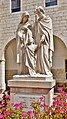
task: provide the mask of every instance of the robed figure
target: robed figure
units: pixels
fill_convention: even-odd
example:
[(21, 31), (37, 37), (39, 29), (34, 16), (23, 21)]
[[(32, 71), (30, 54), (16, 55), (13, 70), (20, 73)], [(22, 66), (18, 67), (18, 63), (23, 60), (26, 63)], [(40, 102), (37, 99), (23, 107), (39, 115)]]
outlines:
[(18, 74), (28, 75), (26, 74), (32, 75), (36, 74), (35, 69), (36, 61), (36, 57), (34, 51), (35, 53), (36, 45), (34, 44), (34, 40), (32, 36), (31, 26), (29, 22), (29, 13), (28, 12), (24, 12), (22, 15), (22, 17), (21, 21), (18, 26), (16, 34), (17, 46), (17, 56), (18, 70)]
[(37, 59), (36, 68), (36, 72), (42, 74), (49, 75), (53, 74), (51, 73), (52, 61), (52, 55), (54, 50), (53, 39), (53, 34), (52, 23), (52, 19), (48, 16), (45, 15), (45, 13), (44, 9), (40, 6), (36, 8), (35, 11), (36, 20), (35, 23), (35, 42), (38, 46), (37, 51)]

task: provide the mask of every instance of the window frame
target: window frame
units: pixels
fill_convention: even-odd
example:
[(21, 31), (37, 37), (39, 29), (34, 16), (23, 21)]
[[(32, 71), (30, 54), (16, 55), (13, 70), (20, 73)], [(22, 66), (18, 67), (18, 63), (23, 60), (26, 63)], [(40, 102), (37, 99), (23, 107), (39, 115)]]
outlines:
[[(67, 81), (67, 72), (66, 69), (67, 71), (66, 66), (66, 62), (65, 65), (65, 69), (66, 79)], [(67, 60), (67, 59), (65, 59), (65, 63)]]
[(12, 12), (11, 4), (11, 0), (10, 1), (10, 13), (14, 14), (19, 13), (22, 11), (22, 0), (20, 0), (20, 11)]
[(57, 0), (57, 5), (46, 6), (46, 0), (44, 0), (44, 7), (47, 8), (57, 7), (59, 4), (59, 0)]
[(66, 63), (67, 59), (65, 59), (65, 73), (67, 73), (67, 69), (66, 68), (67, 64)]

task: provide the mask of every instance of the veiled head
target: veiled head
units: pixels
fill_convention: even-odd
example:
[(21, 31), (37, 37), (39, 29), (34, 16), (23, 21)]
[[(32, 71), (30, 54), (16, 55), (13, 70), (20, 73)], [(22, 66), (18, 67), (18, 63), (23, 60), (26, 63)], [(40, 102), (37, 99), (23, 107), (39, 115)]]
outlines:
[(44, 14), (45, 12), (44, 8), (41, 6), (40, 7), (39, 5), (38, 10)]
[(35, 11), (35, 14), (37, 14), (41, 12), (43, 15), (45, 12), (45, 11), (43, 7), (41, 6), (37, 7), (36, 5), (35, 9), (34, 13)]
[(24, 23), (28, 22), (29, 18), (29, 13), (26, 11), (22, 13), (21, 22), (19, 23), (26, 24)]

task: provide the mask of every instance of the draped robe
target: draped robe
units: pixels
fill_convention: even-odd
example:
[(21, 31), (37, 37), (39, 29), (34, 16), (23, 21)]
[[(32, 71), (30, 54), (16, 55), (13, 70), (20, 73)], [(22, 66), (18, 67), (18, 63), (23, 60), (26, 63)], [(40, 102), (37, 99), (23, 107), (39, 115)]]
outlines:
[(18, 68), (18, 74), (26, 74), (24, 75), (28, 74), (33, 75), (36, 73), (35, 70), (36, 60), (36, 56), (34, 54), (35, 48), (36, 50), (36, 44), (35, 46), (34, 41), (32, 37), (32, 33), (29, 27), (30, 27), (30, 24), (28, 23), (24, 25), (20, 24), (19, 24), (16, 35), (17, 43), (17, 62), (19, 67)]
[(37, 28), (36, 32), (37, 30), (36, 37), (35, 41), (38, 46), (37, 55), (36, 71), (37, 72), (41, 74), (46, 74), (47, 75), (51, 74), (51, 69), (50, 71), (52, 64), (52, 54), (54, 50), (53, 39), (53, 35), (52, 22), (51, 18), (47, 16), (46, 19), (44, 17), (38, 21), (37, 20), (37, 25), (35, 25), (36, 30)]

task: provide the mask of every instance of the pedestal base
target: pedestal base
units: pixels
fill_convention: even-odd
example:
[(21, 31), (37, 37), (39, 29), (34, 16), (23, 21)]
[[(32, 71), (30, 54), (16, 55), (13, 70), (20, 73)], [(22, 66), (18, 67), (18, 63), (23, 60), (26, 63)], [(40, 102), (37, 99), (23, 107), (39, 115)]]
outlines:
[(32, 100), (32, 97), (36, 100), (41, 96), (43, 95), (45, 97), (44, 100), (45, 104), (49, 105), (50, 107), (52, 103), (52, 100), (54, 93), (55, 80), (51, 79), (52, 78), (48, 79), (47, 75), (45, 80), (45, 77), (31, 77), (27, 76), (29, 77), (25, 76), (25, 77), (21, 75), (21, 76), (16, 75), (16, 76), (13, 77), (13, 79), (8, 81), (8, 85), (10, 88), (10, 96), (11, 102), (18, 103), (16, 102), (20, 101), (24, 102), (22, 101), (24, 96), (24, 100), (27, 100), (29, 104), (30, 102), (31, 104), (30, 99)]

